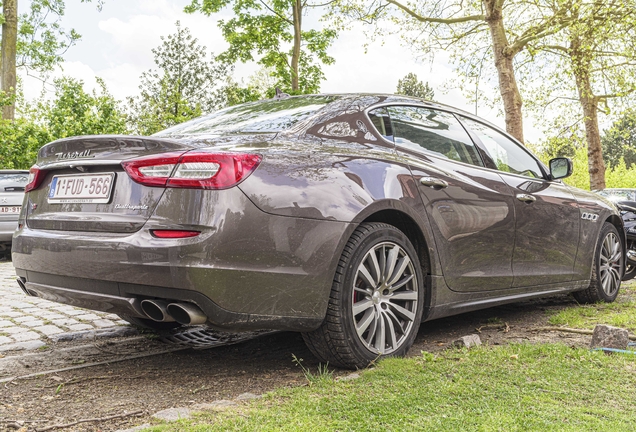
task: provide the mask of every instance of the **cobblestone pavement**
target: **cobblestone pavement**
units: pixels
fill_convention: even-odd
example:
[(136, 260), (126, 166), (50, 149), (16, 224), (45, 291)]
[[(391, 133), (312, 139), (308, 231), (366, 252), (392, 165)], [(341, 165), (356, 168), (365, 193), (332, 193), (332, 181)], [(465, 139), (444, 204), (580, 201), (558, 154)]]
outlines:
[(0, 352), (15, 350), (36, 349), (45, 346), (50, 341), (56, 341), (71, 333), (77, 333), (112, 329), (129, 324), (116, 315), (86, 310), (67, 305), (52, 302), (36, 297), (30, 297), (25, 295), (16, 283), (16, 275), (11, 262), (0, 262)]

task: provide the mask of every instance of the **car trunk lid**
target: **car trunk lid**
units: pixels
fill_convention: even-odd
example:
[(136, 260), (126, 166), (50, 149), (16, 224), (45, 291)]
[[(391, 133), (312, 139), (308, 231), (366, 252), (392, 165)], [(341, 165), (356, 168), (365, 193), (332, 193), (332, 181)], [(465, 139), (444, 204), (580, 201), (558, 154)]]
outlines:
[(133, 158), (163, 153), (184, 153), (196, 147), (196, 144), (149, 137), (109, 136), (89, 136), (59, 140), (45, 146), (39, 151), (37, 165), (42, 172), (43, 179), (39, 187), (27, 193), (26, 221), (28, 228), (53, 230), (95, 232), (130, 233), (139, 230), (150, 216), (164, 192), (165, 188), (144, 186), (133, 181), (122, 168), (121, 162)]

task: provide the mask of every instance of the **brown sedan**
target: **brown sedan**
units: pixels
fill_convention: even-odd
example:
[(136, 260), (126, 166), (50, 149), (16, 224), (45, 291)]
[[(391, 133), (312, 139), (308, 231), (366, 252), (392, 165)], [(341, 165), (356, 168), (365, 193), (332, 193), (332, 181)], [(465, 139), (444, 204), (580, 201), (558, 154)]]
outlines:
[(624, 233), (621, 219), (613, 205), (596, 195), (565, 185), (560, 179), (571, 174), (571, 162), (563, 157), (551, 160), (548, 168), (509, 135), (481, 119), (448, 106), (393, 95), (320, 95), (279, 98), (236, 106), (187, 122), (149, 137), (125, 136), (90, 136), (65, 139), (48, 144), (39, 151), (37, 165), (32, 168), (19, 225), (13, 239), (13, 259), (22, 289), (29, 295), (119, 315), (135, 324), (159, 329), (200, 323), (226, 330), (279, 329), (302, 331), (307, 344), (320, 359), (344, 367), (362, 367), (378, 357), (406, 354), (422, 321), (535, 297), (572, 292), (579, 301), (613, 301), (618, 294), (623, 267)]

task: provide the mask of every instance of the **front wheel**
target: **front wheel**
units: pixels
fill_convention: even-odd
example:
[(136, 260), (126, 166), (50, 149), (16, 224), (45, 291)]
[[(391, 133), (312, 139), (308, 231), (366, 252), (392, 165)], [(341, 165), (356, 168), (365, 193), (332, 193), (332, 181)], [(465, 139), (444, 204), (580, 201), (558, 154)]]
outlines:
[(600, 233), (595, 252), (590, 285), (587, 289), (572, 293), (576, 300), (581, 303), (612, 302), (616, 299), (620, 288), (623, 268), (624, 256), (623, 247), (617, 230), (612, 224), (605, 222)]
[(380, 357), (405, 355), (415, 339), (421, 319), (424, 301), (423, 275), (417, 254), (409, 239), (395, 227), (382, 223), (363, 223), (355, 230), (344, 249), (333, 282), (326, 318), (320, 328), (302, 335), (310, 350), (322, 361), (345, 368), (363, 368)]

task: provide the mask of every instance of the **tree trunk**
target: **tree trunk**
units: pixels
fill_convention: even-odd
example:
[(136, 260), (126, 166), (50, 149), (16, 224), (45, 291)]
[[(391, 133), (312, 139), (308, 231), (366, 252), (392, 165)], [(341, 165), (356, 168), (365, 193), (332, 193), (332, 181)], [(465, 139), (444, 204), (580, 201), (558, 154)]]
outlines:
[(293, 17), (294, 37), (294, 41), (292, 55), (291, 68), (292, 90), (294, 92), (299, 92), (299, 60), (301, 49), (301, 40), (302, 18), (302, 5), (301, 0), (294, 0), (293, 5)]
[(570, 56), (578, 92), (580, 104), (581, 104), (584, 116), (584, 121), (588, 151), (588, 170), (590, 177), (590, 186), (591, 190), (599, 190), (605, 188), (605, 167), (601, 142), (600, 132), (598, 122), (598, 98), (594, 96), (591, 83), (590, 68), (591, 70), (591, 60), (581, 48), (581, 40), (579, 36), (573, 36), (570, 43)]
[[(0, 89), (9, 95), (15, 95), (15, 90), (17, 85), (16, 76), (16, 59), (17, 37), (17, 0), (3, 0), (3, 12), (5, 20), (2, 26), (1, 55)], [(15, 113), (15, 104), (13, 104), (3, 107), (2, 115), (3, 119), (13, 120)]]
[(503, 20), (502, 7), (503, 9), (503, 0), (483, 0), (486, 11), (486, 21), (490, 29), (495, 65), (498, 73), (499, 87), (504, 107), (505, 120), (507, 133), (509, 133), (522, 143), (524, 143), (523, 130), (522, 101), (515, 77), (513, 63), (514, 53), (510, 53), (508, 49), (509, 45), (506, 35)]

